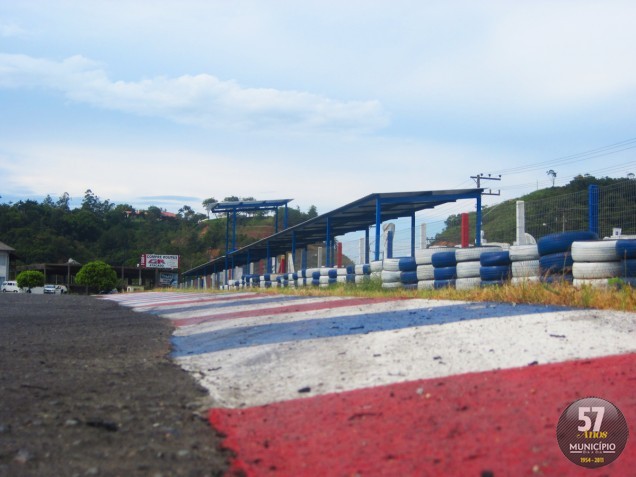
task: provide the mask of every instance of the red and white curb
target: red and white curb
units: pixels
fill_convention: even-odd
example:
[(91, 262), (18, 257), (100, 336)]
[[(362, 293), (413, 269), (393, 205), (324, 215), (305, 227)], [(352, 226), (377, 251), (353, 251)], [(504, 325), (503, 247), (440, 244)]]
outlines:
[(563, 456), (556, 441), (556, 425), (562, 411), (574, 400), (595, 395), (613, 402), (624, 414), (630, 427), (636, 422), (636, 314), (504, 304), (454, 302), (416, 299), (400, 300), (333, 297), (312, 298), (252, 293), (204, 294), (180, 293), (146, 293), (107, 296), (125, 306), (171, 319), (176, 328), (173, 338), (173, 359), (200, 382), (220, 406), (209, 413), (213, 426), (227, 437), (224, 444), (236, 453), (231, 472), (260, 475), (477, 475), (489, 469), (496, 475), (630, 475), (636, 463), (633, 438), (618, 461), (594, 471), (577, 467)]

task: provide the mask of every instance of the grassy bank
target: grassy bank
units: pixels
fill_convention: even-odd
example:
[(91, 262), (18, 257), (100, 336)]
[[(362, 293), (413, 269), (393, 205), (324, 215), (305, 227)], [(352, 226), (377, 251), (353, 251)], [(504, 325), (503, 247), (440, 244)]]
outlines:
[(252, 288), (248, 290), (265, 293), (307, 296), (345, 296), (419, 298), (439, 300), (456, 300), (486, 302), (502, 302), (519, 304), (552, 305), (580, 308), (636, 312), (636, 290), (629, 285), (604, 288), (585, 286), (578, 288), (568, 283), (530, 283), (518, 285), (505, 284), (501, 286), (493, 286), (468, 290), (458, 290), (451, 288), (430, 290), (382, 289), (380, 281), (370, 281), (363, 284), (337, 284), (324, 288), (315, 287), (281, 288)]

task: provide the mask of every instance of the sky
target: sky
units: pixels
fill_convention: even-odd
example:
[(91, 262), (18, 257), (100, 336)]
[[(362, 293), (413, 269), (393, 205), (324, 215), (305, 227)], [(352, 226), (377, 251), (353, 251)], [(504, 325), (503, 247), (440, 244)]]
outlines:
[[(289, 205), (305, 211), (313, 204), (321, 214), (372, 193), (467, 188), (477, 186), (471, 176), (481, 173), (502, 179), (483, 183), (502, 195), (484, 197), (486, 206), (553, 185), (547, 170), (556, 171), (555, 185), (564, 185), (579, 173), (620, 178), (636, 172), (636, 2), (632, 0), (435, 1), (288, 0), (221, 1), (209, 0), (0, 0), (0, 203), (59, 197), (67, 191), (77, 207), (88, 188), (101, 199), (142, 209), (153, 205), (174, 213), (186, 204), (201, 213), (203, 199), (233, 196), (261, 199), (295, 199)], [(474, 210), (474, 202), (453, 205), (431, 215)]]

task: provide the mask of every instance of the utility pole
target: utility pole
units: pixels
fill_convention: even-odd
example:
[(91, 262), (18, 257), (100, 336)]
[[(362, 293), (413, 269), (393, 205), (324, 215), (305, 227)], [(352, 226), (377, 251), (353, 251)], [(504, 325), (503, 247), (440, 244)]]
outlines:
[[(489, 173), (487, 177), (482, 173), (479, 174), (475, 176), (471, 176), (471, 179), (475, 180), (477, 185), (477, 188), (481, 188), (481, 181), (484, 180), (490, 180), (501, 181), (501, 175), (498, 175), (498, 177), (493, 177)], [(488, 195), (499, 196), (500, 194), (500, 190), (499, 190), (495, 193), (492, 192), (492, 188), (491, 190), (490, 188), (488, 192), (482, 192), (482, 195)]]

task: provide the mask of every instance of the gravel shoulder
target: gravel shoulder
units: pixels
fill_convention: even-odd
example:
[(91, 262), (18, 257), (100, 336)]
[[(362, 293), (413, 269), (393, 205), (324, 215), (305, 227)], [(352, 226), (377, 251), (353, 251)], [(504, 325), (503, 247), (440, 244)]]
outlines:
[(169, 359), (171, 328), (170, 322), (154, 316), (130, 311), (110, 302), (87, 296), (0, 294), (0, 476), (211, 476), (222, 475), (227, 467), (228, 455), (219, 449), (220, 439), (206, 421), (206, 410), (213, 406), (206, 391)]

